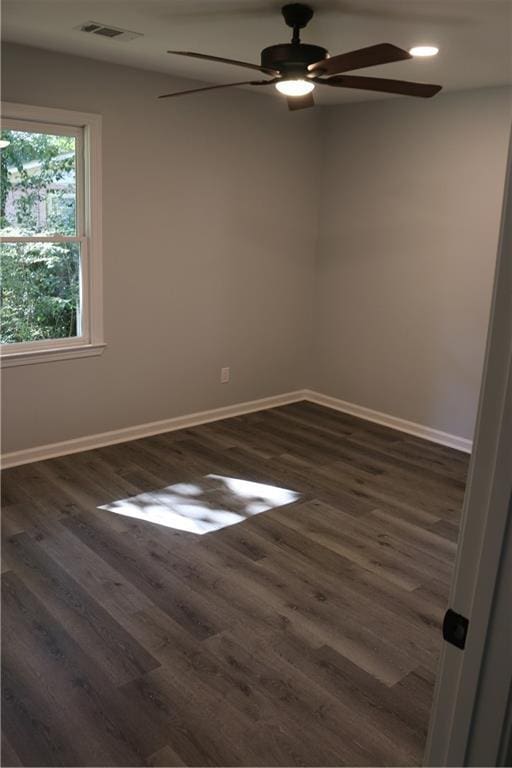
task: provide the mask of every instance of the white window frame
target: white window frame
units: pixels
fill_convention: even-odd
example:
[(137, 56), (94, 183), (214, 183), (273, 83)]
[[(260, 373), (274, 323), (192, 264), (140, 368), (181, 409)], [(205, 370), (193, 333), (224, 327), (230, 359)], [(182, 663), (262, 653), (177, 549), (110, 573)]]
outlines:
[[(7, 344), (2, 344), (0, 354), (3, 367), (13, 366), (100, 355), (105, 347), (103, 328), (101, 185), (101, 115), (14, 103), (2, 102), (1, 107), (2, 120), (19, 130), (37, 130), (37, 126), (46, 131), (64, 132), (67, 128), (67, 135), (74, 135), (79, 138), (77, 156), (77, 236), (69, 237), (36, 236), (23, 238), (0, 236), (0, 242), (35, 242), (56, 241), (80, 243), (80, 303), (79, 336), (66, 338)], [(79, 197), (84, 194), (83, 205)]]

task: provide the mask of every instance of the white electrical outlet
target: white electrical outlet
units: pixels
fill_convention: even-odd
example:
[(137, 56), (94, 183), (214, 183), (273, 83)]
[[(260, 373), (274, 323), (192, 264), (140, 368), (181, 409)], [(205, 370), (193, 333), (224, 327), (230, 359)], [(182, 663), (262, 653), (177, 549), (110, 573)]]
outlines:
[(220, 379), (221, 383), (228, 383), (230, 380), (230, 367), (225, 367), (221, 368), (221, 375)]

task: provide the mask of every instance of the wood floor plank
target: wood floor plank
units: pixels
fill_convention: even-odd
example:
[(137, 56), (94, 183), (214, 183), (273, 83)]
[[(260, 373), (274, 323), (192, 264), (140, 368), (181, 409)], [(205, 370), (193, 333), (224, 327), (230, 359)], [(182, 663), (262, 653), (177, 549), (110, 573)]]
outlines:
[[(333, 585), (328, 585), (325, 580), (309, 581), (307, 576), (309, 569), (302, 574), (285, 566), (285, 560), (277, 558), (276, 564), (270, 556), (256, 563), (250, 571), (238, 569), (239, 579), (245, 579), (244, 586), (250, 593), (258, 585), (263, 595), (270, 588), (269, 598), (275, 606), (278, 615), (289, 622), (300, 627), (300, 632), (305, 641), (316, 647), (329, 642), (354, 661), (377, 676), (387, 684), (391, 685), (414, 667), (415, 662), (404, 645), (399, 649), (393, 641), (382, 641), (382, 625), (390, 627), (396, 625), (392, 615), (381, 611), (377, 618), (370, 615), (363, 625), (360, 620), (362, 609), (361, 601), (352, 599), (352, 595), (343, 594)], [(380, 636), (373, 632), (378, 624), (381, 631)]]
[[(15, 574), (9, 572), (2, 577), (3, 621), (4, 643), (8, 648), (19, 675), (23, 680), (24, 670), (32, 670), (33, 683), (29, 687), (30, 696), (34, 696), (42, 678), (46, 682), (42, 689), (46, 704), (39, 710), (41, 719), (58, 712), (59, 721), (46, 737), (50, 747), (60, 734), (69, 744), (71, 739), (78, 744), (77, 750), (86, 765), (109, 764), (113, 759), (127, 765), (139, 765), (144, 763), (146, 756), (162, 746), (166, 741), (143, 712), (135, 712), (131, 703), (122, 700), (117, 690), (108, 683), (87, 654), (66, 632)], [(59, 723), (64, 714), (68, 725), (65, 735)], [(66, 760), (62, 764), (76, 764), (76, 760)], [(42, 729), (47, 735), (47, 728), (43, 719)], [(15, 746), (19, 754), (19, 747), (17, 742)]]
[(272, 411), (283, 421), (295, 424), (333, 443), (333, 437), (354, 449), (358, 445), (360, 450), (365, 447), (371, 449), (372, 455), (380, 461), (396, 466), (398, 461), (403, 466), (422, 470), (422, 475), (426, 477), (432, 476), (444, 481), (451, 478), (464, 484), (467, 470), (467, 463), (465, 456), (461, 462), (455, 459), (456, 452), (448, 450), (448, 454), (444, 456), (439, 446), (428, 443), (424, 440), (417, 440), (411, 436), (401, 434), (399, 438), (392, 442), (388, 440), (383, 446), (376, 442), (375, 435), (370, 433), (364, 428), (365, 422), (360, 420), (361, 428), (353, 430), (348, 427), (340, 432), (325, 424), (321, 426), (317, 417), (306, 419), (301, 411), (292, 413), (289, 405)]
[(331, 577), (338, 580), (340, 589), (350, 589), (363, 598), (369, 597), (374, 603), (385, 606), (391, 611), (418, 622), (422, 629), (430, 628), (438, 631), (441, 619), (438, 607), (427, 600), (419, 599), (420, 588), (412, 592), (383, 579), (372, 571), (360, 567), (354, 562), (310, 539), (305, 535), (286, 526), (273, 517), (262, 515), (256, 521), (258, 532), (263, 531), (267, 537), (284, 551), (294, 555), (298, 554), (310, 564), (314, 562), (314, 569), (320, 579)]
[[(400, 706), (406, 702), (406, 694), (398, 698), (394, 687), (389, 688), (343, 656), (326, 646), (306, 652), (299, 638), (289, 633), (277, 640), (267, 636), (252, 636), (249, 646), (241, 625), (232, 635), (253, 653), (268, 660), (278, 658), (286, 671), (294, 680), (297, 675), (304, 686), (328, 693), (327, 702), (335, 701), (336, 723), (344, 723), (344, 744), (353, 740), (368, 747), (377, 765), (411, 765), (421, 748), (423, 733), (418, 734), (417, 723), (410, 724), (409, 713), (401, 712)], [(326, 652), (336, 660), (337, 667), (326, 656)], [(354, 761), (353, 752), (349, 760)]]
[(292, 668), (279, 656), (269, 653), (264, 657), (262, 653), (257, 656), (244, 644), (237, 642), (230, 633), (224, 633), (209, 640), (207, 644), (232, 672), (239, 685), (248, 686), (248, 694), (256, 695), (263, 699), (258, 708), (262, 711), (270, 696), (279, 702), (279, 717), (287, 727), (289, 721), (294, 724), (292, 734), (296, 734), (306, 725), (315, 745), (316, 753), (313, 765), (331, 765), (339, 760), (346, 765), (350, 760), (360, 765), (370, 761), (373, 757), (369, 740), (362, 739), (364, 726), (354, 727), (354, 722), (350, 721), (346, 710), (340, 706), (339, 702), (300, 671)]
[(65, 521), (65, 525), (79, 538), (123, 575), (150, 599), (189, 631), (192, 636), (202, 639), (221, 631), (218, 618), (209, 605), (206, 597), (199, 596), (183, 584), (172, 583), (163, 571), (151, 561), (142, 561), (138, 559), (136, 546), (132, 545), (129, 539), (111, 531), (97, 519), (91, 520), (79, 515)]
[(173, 768), (187, 765), (183, 760), (169, 745), (165, 745), (162, 749), (156, 752), (148, 758), (148, 765), (154, 768)]
[[(271, 722), (267, 728), (259, 719), (256, 725), (239, 706), (237, 696), (237, 686), (231, 680), (231, 696), (222, 695), (197, 677), (193, 680), (175, 675), (171, 667), (165, 667), (123, 687), (127, 697), (138, 702), (141, 708), (147, 709), (167, 733), (171, 748), (188, 766), (218, 765), (227, 766), (238, 765), (243, 766), (287, 764), (294, 750), (300, 755), (299, 764), (306, 765), (300, 750), (286, 730), (286, 717), (279, 726), (280, 739), (275, 740), (275, 730)], [(247, 693), (240, 692), (246, 700)], [(253, 718), (258, 716), (253, 709)], [(274, 759), (277, 751), (278, 760)]]
[[(8, 741), (7, 754), (2, 753), (2, 765), (9, 765), (10, 760), (15, 765), (38, 766), (66, 766), (77, 765), (86, 760), (91, 765), (99, 763), (92, 761), (90, 751), (84, 748), (79, 737), (71, 733), (72, 720), (66, 716), (57, 702), (41, 692), (37, 683), (37, 678), (26, 665), (22, 667), (19, 660), (13, 660), (10, 653), (4, 652), (2, 656), (2, 728)], [(8, 642), (8, 635), (4, 635), (4, 643)], [(104, 754), (104, 759), (108, 759), (110, 755)]]
[[(334, 766), (421, 765), (441, 641), (440, 626), (449, 594), (468, 459), (461, 453), (316, 404), (303, 402), (11, 469), (4, 473), (2, 537), (3, 765), (139, 766)], [(207, 533), (190, 533), (192, 518), (218, 529)], [(157, 525), (146, 510), (160, 509)]]
[[(343, 544), (347, 541), (356, 541), (360, 539), (376, 552), (380, 550), (397, 559), (404, 568), (410, 572), (413, 578), (429, 578), (434, 571), (440, 579), (445, 577), (449, 580), (451, 573), (451, 563), (454, 553), (453, 545), (428, 531), (423, 533), (418, 526), (404, 521), (379, 510), (375, 510), (367, 516), (356, 520), (343, 511), (314, 500), (297, 507), (297, 514), (285, 507), (276, 511), (275, 518), (293, 523), (302, 519), (311, 531), (320, 536), (326, 536), (331, 540)], [(363, 552), (363, 544), (359, 544), (358, 550)], [(429, 546), (425, 546), (425, 538)]]
[[(344, 625), (348, 621), (354, 625), (360, 625), (361, 614), (365, 616), (364, 628), (374, 634), (373, 641), (378, 637), (379, 656), (385, 655), (380, 651), (388, 641), (394, 649), (399, 649), (403, 661), (408, 658), (415, 659), (418, 648), (422, 648), (427, 657), (437, 659), (438, 633), (436, 624), (435, 633), (430, 626), (427, 627), (401, 605), (397, 607), (395, 596), (396, 590), (392, 590), (381, 600), (375, 600), (375, 590), (365, 589), (359, 568), (355, 573), (341, 564), (335, 577), (329, 572), (311, 567), (307, 557), (294, 553), (287, 552), (271, 544), (268, 556), (258, 564), (259, 570), (272, 573), (286, 583), (287, 595), (290, 594), (288, 585), (306, 594), (309, 600), (321, 604), (332, 618), (332, 624), (336, 627), (339, 615)], [(344, 574), (344, 579), (340, 579), (340, 571)], [(412, 650), (410, 655), (409, 643)]]
[(64, 493), (62, 488), (49, 483), (43, 472), (45, 461), (14, 468), (3, 473), (2, 484), (14, 504), (21, 504), (24, 508), (24, 515), (29, 516), (31, 521), (38, 519), (42, 524), (51, 522), (78, 511), (78, 507), (74, 503), (73, 499), (69, 497)]
[(2, 731), (1, 744), (1, 750), (0, 757), (1, 765), (5, 768), (12, 768), (23, 765), (18, 755), (15, 751), (3, 732)]
[[(450, 513), (459, 516), (460, 510), (458, 503), (461, 491), (453, 490), (448, 494), (445, 489), (437, 489), (418, 487), (413, 478), (406, 479), (402, 477), (398, 478), (391, 475), (372, 475), (344, 461), (337, 460), (326, 466), (318, 468), (318, 475), (327, 479), (341, 477), (343, 484), (347, 485), (355, 490), (364, 490), (376, 499), (381, 499), (393, 504), (397, 498), (422, 510), (433, 514), (446, 516)], [(380, 506), (377, 502), (374, 506)]]
[(10, 554), (12, 567), (34, 594), (44, 601), (45, 606), (71, 636), (80, 644), (111, 679), (115, 685), (120, 685), (159, 666), (159, 662), (140, 646), (113, 618), (110, 613), (95, 601), (93, 597), (72, 578), (26, 534), (20, 534), (7, 541), (5, 548)]
[[(417, 670), (412, 671), (392, 688), (384, 687), (375, 680), (327, 645), (315, 652), (316, 667), (321, 666), (323, 683), (332, 686), (340, 696), (345, 696), (360, 713), (364, 723), (372, 724), (379, 731), (393, 734), (393, 738), (407, 746), (412, 755), (417, 754), (425, 739), (428, 725), (428, 711), (425, 713), (425, 687), (421, 685), (422, 679)], [(422, 689), (422, 699), (417, 699), (418, 680)], [(408, 691), (414, 687), (414, 693), (411, 697)]]
[(426, 576), (409, 554), (405, 560), (395, 554), (384, 551), (378, 551), (376, 544), (363, 535), (353, 531), (347, 532), (341, 537), (330, 525), (321, 523), (316, 519), (302, 518), (281, 515), (279, 520), (288, 526), (306, 535), (307, 537), (358, 565), (362, 568), (373, 572), (394, 584), (406, 590), (412, 591), (422, 584)]

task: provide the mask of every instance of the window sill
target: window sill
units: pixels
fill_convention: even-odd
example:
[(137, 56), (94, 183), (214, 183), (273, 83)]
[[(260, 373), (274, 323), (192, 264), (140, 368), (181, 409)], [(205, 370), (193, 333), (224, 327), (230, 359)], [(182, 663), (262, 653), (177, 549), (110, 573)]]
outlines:
[(73, 347), (59, 348), (24, 351), (13, 353), (1, 353), (0, 358), (2, 368), (25, 365), (29, 364), (44, 363), (75, 358), (97, 356), (101, 355), (106, 347), (106, 343), (94, 343), (96, 344), (77, 345)]

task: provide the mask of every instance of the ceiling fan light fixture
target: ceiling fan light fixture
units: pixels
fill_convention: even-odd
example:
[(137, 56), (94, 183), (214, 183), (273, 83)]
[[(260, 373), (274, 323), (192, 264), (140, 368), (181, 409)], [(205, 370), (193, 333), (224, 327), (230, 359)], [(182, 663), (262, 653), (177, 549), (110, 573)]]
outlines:
[(421, 45), (423, 46), (416, 46), (409, 49), (409, 53), (414, 57), (418, 57), (422, 58), (431, 57), (437, 55), (440, 50), (435, 46)]
[(310, 81), (302, 79), (285, 79), (287, 80), (282, 80), (276, 83), (275, 87), (279, 92), (291, 97), (296, 96), (303, 96), (313, 91), (315, 84)]

